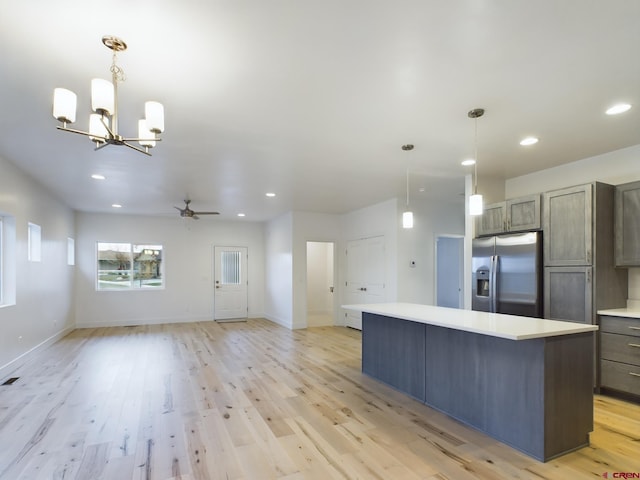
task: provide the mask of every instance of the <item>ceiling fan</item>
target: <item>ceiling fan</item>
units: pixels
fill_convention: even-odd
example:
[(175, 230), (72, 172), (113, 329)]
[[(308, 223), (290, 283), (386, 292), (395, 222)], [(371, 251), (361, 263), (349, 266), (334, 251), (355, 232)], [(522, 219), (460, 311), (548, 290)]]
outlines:
[(191, 200), (185, 199), (185, 208), (174, 207), (180, 212), (180, 217), (185, 218), (191, 218), (195, 220), (199, 219), (199, 215), (218, 215), (220, 212), (198, 212), (194, 211), (189, 207)]

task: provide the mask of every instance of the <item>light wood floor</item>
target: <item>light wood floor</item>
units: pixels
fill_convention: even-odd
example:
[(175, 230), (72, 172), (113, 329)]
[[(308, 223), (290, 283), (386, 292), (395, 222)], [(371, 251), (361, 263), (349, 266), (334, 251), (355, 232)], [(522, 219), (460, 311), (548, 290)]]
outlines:
[(203, 323), (76, 330), (11, 375), (20, 377), (14, 384), (0, 387), (0, 480), (65, 479), (93, 480), (102, 479), (392, 479), (602, 479), (604, 472), (640, 472), (640, 406), (605, 397), (595, 396), (595, 427), (590, 446), (547, 463), (538, 462), (361, 374), (360, 369), (360, 332), (340, 327), (322, 327), (292, 332), (265, 320), (250, 320), (245, 323)]

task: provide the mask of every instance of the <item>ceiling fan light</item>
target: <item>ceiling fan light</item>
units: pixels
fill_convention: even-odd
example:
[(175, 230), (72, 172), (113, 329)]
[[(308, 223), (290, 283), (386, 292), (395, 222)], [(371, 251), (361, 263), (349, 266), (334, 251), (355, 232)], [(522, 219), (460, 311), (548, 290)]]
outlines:
[(53, 113), (54, 118), (62, 122), (69, 123), (74, 123), (76, 119), (77, 95), (73, 92), (67, 89), (61, 88), (54, 88)]
[(164, 132), (164, 108), (162, 104), (158, 102), (154, 101), (147, 101), (145, 104), (145, 114), (147, 126), (148, 130), (156, 134)]
[(104, 144), (109, 135), (109, 133), (102, 121), (103, 117), (99, 114), (94, 113), (90, 115), (89, 122), (89, 132), (91, 135), (90, 137), (91, 141)]
[(92, 110), (97, 113), (105, 113), (109, 115), (113, 114), (115, 110), (115, 106), (114, 87), (112, 83), (106, 80), (96, 78), (91, 80), (91, 94)]
[(144, 118), (138, 121), (138, 136), (139, 140), (138, 141), (141, 146), (150, 147), (154, 147), (156, 144), (155, 138), (155, 134), (149, 130), (147, 126), (147, 122)]
[(482, 215), (483, 211), (483, 196), (480, 194), (474, 194), (469, 197), (469, 215), (474, 216)]
[(409, 229), (413, 228), (414, 224), (413, 213), (412, 211), (405, 211), (402, 216), (402, 224), (403, 228), (408, 229)]

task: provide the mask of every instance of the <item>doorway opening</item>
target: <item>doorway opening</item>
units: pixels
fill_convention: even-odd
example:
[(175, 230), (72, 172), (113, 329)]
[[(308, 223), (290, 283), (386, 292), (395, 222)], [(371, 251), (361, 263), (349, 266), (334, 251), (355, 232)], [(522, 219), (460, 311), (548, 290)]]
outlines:
[(317, 242), (307, 241), (307, 327), (329, 326), (333, 326), (335, 322), (334, 285), (334, 242)]
[(435, 248), (436, 246), (436, 306), (456, 308), (463, 308), (464, 303), (464, 237), (455, 235), (441, 235), (436, 237)]

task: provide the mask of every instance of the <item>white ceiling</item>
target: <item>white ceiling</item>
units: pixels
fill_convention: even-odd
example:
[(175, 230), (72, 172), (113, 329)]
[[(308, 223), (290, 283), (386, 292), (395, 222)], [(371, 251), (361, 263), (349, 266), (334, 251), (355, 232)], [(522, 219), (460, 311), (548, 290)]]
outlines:
[[(112, 212), (111, 203), (122, 203), (121, 213), (176, 215), (173, 206), (189, 195), (196, 210), (219, 210), (223, 219), (235, 219), (238, 212), (246, 213), (245, 221), (265, 220), (290, 210), (341, 213), (404, 194), (406, 167), (412, 172), (412, 202), (461, 197), (465, 169), (459, 162), (474, 154), (474, 124), (466, 113), (477, 106), (487, 110), (478, 123), (479, 176), (508, 178), (640, 143), (640, 0), (236, 0), (126, 1), (16, 0), (0, 5), (0, 155), (26, 170), (78, 211)], [(150, 158), (123, 147), (109, 146), (95, 153), (88, 138), (58, 131), (51, 110), (53, 87), (66, 87), (78, 93), (78, 121), (72, 126), (86, 130), (90, 106), (89, 85), (91, 77), (109, 78), (111, 52), (101, 44), (102, 35), (117, 35), (130, 47), (118, 56), (128, 80), (120, 85), (120, 133), (133, 137), (146, 100), (159, 100), (166, 108), (166, 132)], [(620, 100), (635, 105), (630, 112), (614, 117), (604, 115), (605, 108)], [(517, 143), (526, 135), (540, 136), (539, 144), (525, 149)], [(408, 142), (417, 147), (407, 154), (399, 147)], [(91, 173), (104, 173), (106, 181), (91, 180)], [(272, 200), (263, 195), (269, 190), (279, 194)]]

